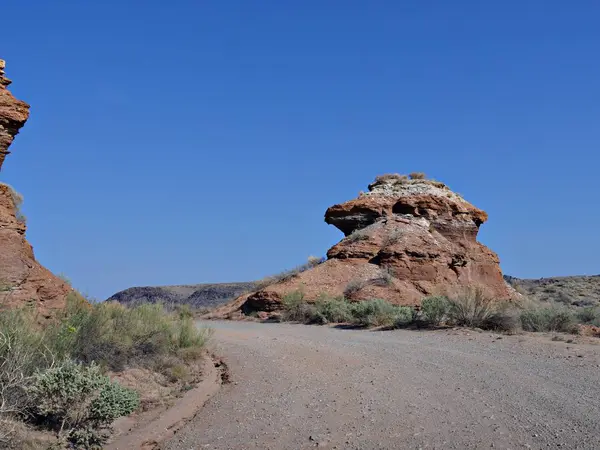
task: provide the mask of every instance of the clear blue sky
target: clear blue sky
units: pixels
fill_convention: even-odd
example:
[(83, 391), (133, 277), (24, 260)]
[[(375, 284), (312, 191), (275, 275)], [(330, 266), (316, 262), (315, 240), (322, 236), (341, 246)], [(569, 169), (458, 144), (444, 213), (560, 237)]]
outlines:
[(480, 232), (480, 240), (499, 253), (505, 273), (522, 277), (599, 273), (600, 67), (600, 3), (593, 1), (299, 1), (40, 1), (9, 0), (3, 3), (0, 56), (5, 59), (14, 94), (32, 104), (31, 119), (18, 137), (1, 177), (24, 194), (29, 237), (40, 261), (56, 272), (68, 275), (76, 287), (100, 300), (128, 286), (251, 280), (303, 262), (309, 254), (322, 255), (342, 234), (322, 221), (326, 207), (355, 197), (378, 173), (420, 171), (445, 182), (491, 216)]

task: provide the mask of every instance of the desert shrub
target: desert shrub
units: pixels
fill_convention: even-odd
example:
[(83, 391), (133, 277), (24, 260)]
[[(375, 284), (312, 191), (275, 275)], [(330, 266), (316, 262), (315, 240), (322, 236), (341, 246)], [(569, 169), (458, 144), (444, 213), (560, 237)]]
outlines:
[(422, 180), (426, 179), (426, 177), (425, 173), (421, 172), (413, 172), (409, 174), (410, 179), (413, 180)]
[(406, 306), (395, 306), (396, 316), (394, 322), (395, 327), (400, 328), (409, 325), (415, 321), (416, 316), (416, 312), (413, 308)]
[(563, 291), (559, 291), (554, 298), (555, 301), (566, 305), (570, 305), (572, 303), (572, 299), (568, 294)]
[(504, 332), (513, 332), (519, 328), (520, 321), (518, 312), (509, 304), (498, 304), (490, 314), (488, 315), (480, 326), (483, 329)]
[(402, 233), (400, 229), (395, 229), (383, 237), (382, 246), (385, 248), (391, 246), (395, 244), (399, 241), (402, 236)]
[(44, 331), (36, 326), (36, 317), (32, 311), (22, 310), (5, 310), (0, 315), (0, 419), (6, 419), (9, 414), (22, 415), (29, 404), (28, 396), (25, 390), (30, 378), (37, 369), (49, 367), (53, 362), (54, 356), (48, 347)]
[(367, 326), (404, 326), (414, 320), (414, 312), (412, 308), (393, 305), (382, 299), (354, 302), (350, 302), (343, 297), (333, 298), (323, 295), (313, 304), (306, 302), (302, 291), (296, 291), (284, 296), (283, 304), (282, 320), (315, 324), (338, 323), (352, 323)]
[(400, 183), (404, 182), (408, 180), (408, 176), (395, 173), (391, 173), (393, 174), (388, 174), (380, 175), (375, 178), (375, 184), (380, 184), (388, 182)]
[(315, 305), (317, 312), (320, 313), (327, 322), (336, 323), (352, 322), (352, 317), (351, 304), (343, 298), (330, 298), (323, 296), (318, 299)]
[(63, 438), (68, 439), (78, 448), (94, 448), (105, 438), (107, 424), (115, 418), (133, 411), (137, 404), (137, 394), (109, 381), (101, 372), (105, 369), (119, 370), (126, 367), (141, 366), (156, 370), (160, 367), (167, 373), (172, 367), (197, 359), (210, 335), (210, 330), (196, 328), (193, 319), (186, 310), (167, 311), (160, 305), (147, 304), (129, 308), (114, 303), (88, 304), (80, 296), (70, 294), (64, 311), (54, 319), (54, 323), (41, 327), (35, 311), (28, 308), (5, 310), (0, 315), (0, 443), (12, 431), (13, 418), (32, 417), (57, 430), (64, 429)]
[(326, 257), (321, 257), (309, 256), (307, 262), (303, 264), (288, 270), (286, 270), (274, 275), (268, 276), (256, 283), (256, 290), (260, 290), (270, 285), (288, 281), (303, 272), (319, 265), (326, 261)]
[(367, 326), (386, 326), (395, 325), (399, 322), (403, 322), (407, 323), (411, 321), (413, 316), (411, 308), (393, 305), (386, 301), (381, 299), (374, 299), (372, 300), (360, 301), (351, 304), (351, 313), (356, 323)]
[(356, 280), (351, 280), (347, 285), (344, 290), (344, 297), (347, 298), (352, 298), (366, 286), (366, 282), (363, 280), (354, 279)]
[(285, 295), (283, 299), (283, 303), (282, 320), (306, 323), (312, 323), (322, 318), (318, 316), (316, 306), (306, 302), (302, 291), (298, 290)]
[(185, 348), (203, 348), (210, 336), (210, 330), (196, 328), (191, 316), (185, 310), (167, 311), (161, 304), (141, 304), (131, 308), (115, 303), (102, 303), (92, 306), (72, 300), (67, 308), (67, 312), (56, 332), (55, 346), (58, 355), (71, 357), (85, 363), (97, 362), (117, 372), (131, 366), (139, 366), (151, 368), (166, 355), (173, 355)]
[(439, 325), (445, 318), (450, 306), (449, 302), (447, 298), (442, 296), (431, 296), (433, 297), (428, 297), (422, 300), (421, 306), (421, 310), (424, 320), (434, 325)]
[(65, 436), (79, 448), (100, 448), (107, 436), (106, 429), (116, 418), (130, 414), (139, 406), (139, 397), (137, 393), (110, 381), (108, 377), (102, 374), (99, 366), (93, 363), (86, 366), (70, 360), (65, 360), (55, 367), (36, 372), (27, 390), (33, 400), (32, 413), (57, 432), (59, 437)]
[(369, 236), (367, 232), (363, 230), (355, 230), (349, 235), (345, 238), (347, 242), (356, 242), (360, 241), (369, 240)]
[(600, 308), (596, 307), (586, 307), (576, 312), (576, 318), (579, 323), (584, 324), (589, 324), (597, 326), (600, 326)]
[(541, 332), (545, 331), (562, 332), (573, 332), (575, 329), (575, 322), (573, 314), (566, 309), (554, 307), (547, 307), (545, 308), (529, 309), (522, 312), (520, 318), (522, 328), (526, 331)]
[(514, 313), (507, 304), (496, 300), (492, 297), (488, 295), (482, 287), (474, 286), (476, 287), (468, 287), (456, 295), (448, 298), (449, 307), (447, 313), (449, 321), (456, 325), (461, 326), (476, 327), (484, 329), (491, 329), (501, 331), (509, 331), (517, 325), (517, 320)]
[(11, 186), (5, 183), (0, 183), (1, 185), (5, 186), (9, 190), (15, 209), (15, 216), (18, 221), (24, 223), (26, 222), (26, 216), (22, 212), (21, 207), (22, 209), (23, 198), (22, 194), (18, 192)]
[(380, 269), (381, 273), (380, 277), (377, 281), (381, 284), (385, 286), (390, 286), (393, 282), (393, 280), (395, 276), (395, 272), (393, 268), (394, 267), (386, 266)]
[(309, 269), (317, 266), (325, 262), (327, 258), (323, 257), (311, 256), (308, 257), (307, 265)]

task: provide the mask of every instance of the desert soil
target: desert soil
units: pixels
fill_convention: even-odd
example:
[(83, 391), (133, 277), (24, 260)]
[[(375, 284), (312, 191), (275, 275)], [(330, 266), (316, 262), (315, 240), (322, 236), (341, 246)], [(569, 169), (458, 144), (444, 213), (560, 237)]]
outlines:
[(161, 446), (164, 450), (215, 449), (300, 449), (319, 447), (343, 449), (505, 449), (532, 448), (600, 449), (600, 344), (552, 342), (549, 336), (504, 336), (491, 333), (463, 330), (416, 331), (406, 330), (382, 331), (346, 330), (329, 327), (243, 322), (208, 322), (215, 330), (215, 351), (223, 356), (229, 367), (232, 379), (175, 436)]

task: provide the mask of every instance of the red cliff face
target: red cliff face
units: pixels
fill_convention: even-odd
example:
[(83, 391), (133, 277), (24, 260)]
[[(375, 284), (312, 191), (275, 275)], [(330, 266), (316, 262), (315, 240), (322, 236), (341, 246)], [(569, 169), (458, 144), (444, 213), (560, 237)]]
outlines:
[[(0, 182), (0, 308), (9, 307), (17, 307), (26, 305), (36, 307), (43, 316), (51, 316), (52, 310), (65, 307), (65, 297), (72, 289), (63, 281), (39, 264), (35, 259), (31, 245), (25, 239), (26, 225), (18, 210), (21, 197), (9, 186)], [(15, 98), (6, 88), (11, 83), (4, 75), (5, 62), (0, 59), (0, 170), (8, 153), (8, 149), (14, 138), (29, 117), (29, 105)]]
[(0, 171), (6, 155), (10, 153), (8, 149), (14, 138), (29, 117), (29, 105), (19, 100), (15, 99), (11, 93), (7, 89), (11, 82), (4, 74), (5, 62), (0, 59)]
[(369, 191), (350, 201), (330, 207), (325, 214), (325, 221), (335, 226), (346, 236), (327, 252), (327, 261), (288, 280), (268, 286), (237, 303), (244, 311), (261, 310), (272, 311), (280, 308), (282, 296), (291, 291), (301, 288), (308, 300), (313, 300), (323, 293), (334, 296), (348, 295), (354, 300), (381, 298), (396, 304), (417, 306), (425, 296), (453, 291), (468, 286), (483, 286), (498, 299), (509, 299), (512, 294), (503, 279), (497, 255), (476, 240), (479, 228), (487, 219), (487, 214), (469, 203), (442, 183), (431, 180), (413, 179), (397, 175), (381, 176), (369, 187)]

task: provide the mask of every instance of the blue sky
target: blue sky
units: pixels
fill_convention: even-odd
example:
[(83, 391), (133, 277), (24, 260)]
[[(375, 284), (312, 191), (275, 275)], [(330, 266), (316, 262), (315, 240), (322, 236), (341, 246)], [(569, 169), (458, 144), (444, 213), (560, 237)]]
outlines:
[(128, 286), (251, 280), (302, 263), (310, 254), (322, 255), (342, 234), (322, 221), (326, 207), (355, 197), (379, 173), (420, 171), (445, 182), (491, 216), (480, 232), (480, 240), (498, 253), (505, 273), (522, 277), (600, 273), (598, 170), (600, 166), (600, 4), (592, 1), (454, 1), (182, 1), (10, 1), (3, 3), (0, 56), (5, 59), (14, 94), (32, 105), (30, 120), (17, 138), (0, 178), (24, 193), (29, 236), (39, 260), (55, 272), (66, 274), (77, 288), (100, 300)]

